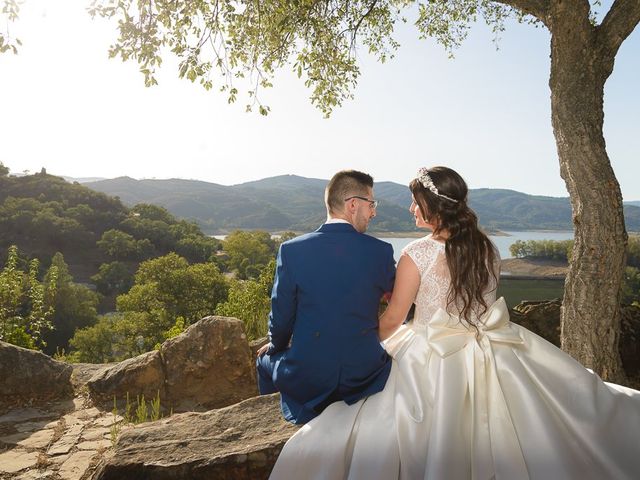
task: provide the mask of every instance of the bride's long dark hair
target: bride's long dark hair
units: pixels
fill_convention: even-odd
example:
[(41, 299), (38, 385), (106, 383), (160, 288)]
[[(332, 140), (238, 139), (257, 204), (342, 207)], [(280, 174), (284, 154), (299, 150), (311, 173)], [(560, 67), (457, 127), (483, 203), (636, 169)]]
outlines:
[(494, 265), (497, 258), (494, 245), (486, 235), (479, 229), (477, 216), (469, 207), (467, 203), (468, 186), (458, 173), (446, 167), (438, 166), (428, 169), (428, 174), (437, 190), (439, 195), (424, 186), (418, 178), (414, 179), (409, 186), (422, 215), (426, 222), (437, 226), (433, 233), (437, 235), (443, 231), (447, 231), (449, 235), (445, 242), (445, 253), (451, 279), (447, 300), (447, 307), (454, 305), (462, 318), (476, 327), (475, 318), (479, 317), (489, 309), (483, 296), (491, 287), (497, 287), (497, 278)]

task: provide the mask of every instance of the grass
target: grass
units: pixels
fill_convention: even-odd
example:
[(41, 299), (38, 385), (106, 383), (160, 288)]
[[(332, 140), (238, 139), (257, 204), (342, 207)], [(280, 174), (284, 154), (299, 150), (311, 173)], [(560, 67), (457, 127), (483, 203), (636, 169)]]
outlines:
[(505, 297), (508, 306), (512, 308), (519, 303), (525, 300), (535, 301), (544, 300), (550, 300), (556, 298), (562, 298), (564, 286), (564, 279), (527, 279), (507, 278), (501, 277), (497, 295)]
[[(112, 410), (113, 422), (110, 428), (110, 439), (113, 447), (116, 445), (120, 433), (124, 425), (132, 424), (135, 425), (149, 421), (155, 421), (163, 418), (159, 392), (158, 390), (156, 397), (147, 403), (143, 394), (136, 396), (135, 403), (131, 402), (129, 394), (127, 391), (125, 405), (122, 420), (118, 420), (119, 411), (117, 405), (117, 400), (115, 396)], [(171, 410), (169, 416), (174, 412)]]

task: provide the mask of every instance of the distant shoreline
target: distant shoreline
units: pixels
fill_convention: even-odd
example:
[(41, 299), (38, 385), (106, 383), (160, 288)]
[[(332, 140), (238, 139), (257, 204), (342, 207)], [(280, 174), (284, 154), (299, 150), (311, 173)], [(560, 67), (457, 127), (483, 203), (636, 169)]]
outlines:
[(501, 261), (501, 277), (515, 279), (533, 279), (564, 280), (568, 271), (568, 264), (564, 261), (543, 259), (541, 258), (510, 258)]
[[(221, 237), (226, 236), (236, 230), (247, 231), (268, 231), (272, 236), (277, 237), (287, 232), (291, 232), (298, 236), (313, 232), (314, 230), (308, 231), (282, 230), (275, 230), (271, 231), (267, 229), (257, 228), (234, 228), (229, 230), (215, 231), (204, 231), (205, 235), (213, 237)], [(372, 231), (370, 230), (366, 233), (377, 238), (420, 238), (429, 234), (429, 230), (409, 231)], [(498, 230), (483, 230), (488, 236), (505, 237), (511, 237), (513, 235), (504, 231)], [(535, 232), (545, 233), (572, 232), (567, 230), (535, 230)]]

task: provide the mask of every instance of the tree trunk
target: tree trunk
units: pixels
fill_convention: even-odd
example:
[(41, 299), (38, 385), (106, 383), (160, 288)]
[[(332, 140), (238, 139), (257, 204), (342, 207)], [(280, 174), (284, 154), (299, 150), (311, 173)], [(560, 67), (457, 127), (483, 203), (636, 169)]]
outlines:
[(603, 131), (603, 102), (605, 82), (613, 70), (614, 57), (597, 47), (597, 29), (589, 23), (587, 12), (574, 8), (573, 2), (557, 2), (552, 15), (551, 66), (550, 84), (552, 105), (552, 121), (560, 163), (561, 176), (565, 181), (571, 199), (575, 238), (569, 272), (566, 279), (561, 322), (561, 343), (564, 350), (606, 380), (623, 383), (625, 378), (618, 350), (620, 326), (620, 295), (627, 241), (621, 191), (607, 155)]

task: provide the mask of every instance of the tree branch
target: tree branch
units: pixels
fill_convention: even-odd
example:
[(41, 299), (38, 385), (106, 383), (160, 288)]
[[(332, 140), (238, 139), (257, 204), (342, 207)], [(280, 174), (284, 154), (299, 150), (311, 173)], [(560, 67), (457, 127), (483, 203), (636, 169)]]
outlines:
[(517, 9), (526, 14), (531, 15), (547, 25), (547, 16), (550, 6), (550, 0), (493, 0), (497, 3), (503, 4)]
[(609, 54), (614, 56), (623, 42), (633, 31), (640, 21), (640, 1), (636, 0), (616, 0), (605, 17), (602, 23), (598, 28), (599, 32), (599, 40), (601, 47), (607, 50)]

